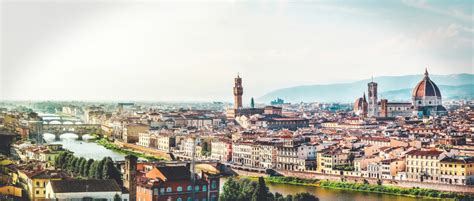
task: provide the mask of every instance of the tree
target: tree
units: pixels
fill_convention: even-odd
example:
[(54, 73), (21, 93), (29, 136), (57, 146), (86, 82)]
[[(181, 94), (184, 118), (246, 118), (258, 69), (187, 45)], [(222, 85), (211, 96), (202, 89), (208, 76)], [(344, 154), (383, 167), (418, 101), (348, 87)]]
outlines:
[(97, 169), (97, 168), (99, 161), (94, 161), (91, 165), (89, 169), (88, 176), (90, 178), (95, 178), (96, 173)]
[(60, 168), (64, 170), (66, 170), (70, 162), (73, 162), (71, 161), (74, 157), (73, 154), (69, 152), (65, 152), (65, 155), (61, 162)]
[(223, 201), (234, 201), (238, 200), (240, 187), (238, 182), (232, 177), (224, 183), (223, 190), (223, 191), (220, 197), (220, 200)]
[(377, 185), (382, 185), (382, 180), (380, 179), (377, 180)]
[(252, 197), (252, 201), (268, 201), (269, 199), (269, 190), (265, 183), (265, 181), (263, 177), (259, 177), (258, 182), (256, 188)]
[(78, 160), (77, 164), (74, 169), (74, 173), (81, 175), (82, 175), (82, 171), (87, 161), (86, 160), (84, 157), (82, 157)]
[(122, 201), (121, 197), (119, 196), (121, 195), (115, 194), (114, 199), (114, 201)]
[(115, 167), (113, 160), (109, 157), (108, 156), (105, 160), (103, 170), (103, 179), (113, 179), (120, 185), (122, 185), (122, 180), (120, 171)]
[(319, 199), (313, 195), (309, 193), (305, 192), (303, 193), (298, 193), (293, 197), (293, 201), (319, 201)]
[(211, 153), (211, 147), (209, 142), (205, 141), (202, 143), (201, 155), (209, 155), (207, 154)]
[(62, 168), (63, 163), (64, 163), (68, 152), (60, 152), (56, 158), (55, 159), (55, 167), (58, 168)]
[(66, 171), (72, 172), (70, 173), (74, 172), (74, 169), (77, 163), (78, 159), (79, 158), (77, 158), (73, 156), (72, 155), (71, 159), (69, 159), (66, 169), (68, 170)]
[(82, 176), (87, 177), (89, 177), (89, 173), (91, 166), (94, 161), (93, 159), (89, 159), (86, 163), (84, 168), (82, 170)]
[(273, 200), (278, 201), (285, 201), (285, 197), (281, 194), (278, 192), (276, 192), (274, 197), (276, 198)]
[(254, 99), (252, 96), (250, 106), (251, 108), (255, 108), (255, 104)]
[(243, 179), (239, 180), (239, 192), (238, 201), (246, 201), (251, 200), (254, 193), (257, 188), (257, 183), (248, 179)]
[(103, 174), (104, 164), (106, 159), (104, 157), (102, 160), (98, 162), (96, 168), (94, 178), (97, 179), (103, 179)]

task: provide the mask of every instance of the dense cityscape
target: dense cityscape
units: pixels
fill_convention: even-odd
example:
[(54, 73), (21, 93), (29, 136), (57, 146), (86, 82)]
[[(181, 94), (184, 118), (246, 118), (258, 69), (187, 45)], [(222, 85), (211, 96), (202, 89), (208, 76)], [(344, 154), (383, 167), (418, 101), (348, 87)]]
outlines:
[(474, 0), (360, 0), (356, 1), (338, 0), (0, 0), (0, 201), (461, 201), (474, 201)]
[[(283, 99), (278, 99), (268, 104), (257, 104), (251, 97), (248, 106), (244, 106), (244, 82), (242, 76), (235, 77), (233, 91), (234, 103), (213, 102), (209, 103), (67, 102), (42, 101), (2, 102), (0, 110), (1, 140), (1, 181), (0, 191), (4, 199), (23, 200), (122, 200), (126, 201), (193, 200), (205, 201), (228, 200), (334, 200), (338, 197), (317, 198), (319, 193), (272, 190), (272, 184), (309, 186), (318, 188), (339, 189), (345, 192), (370, 192), (417, 199), (439, 198), (465, 200), (473, 199), (474, 187), (474, 145), (473, 138), (474, 102), (470, 100), (442, 100), (442, 93), (426, 71), (413, 89), (411, 102), (395, 102), (378, 97), (378, 85), (375, 79), (367, 84), (367, 90), (351, 104), (323, 103), (285, 103)], [(107, 151), (86, 152), (90, 144)]]

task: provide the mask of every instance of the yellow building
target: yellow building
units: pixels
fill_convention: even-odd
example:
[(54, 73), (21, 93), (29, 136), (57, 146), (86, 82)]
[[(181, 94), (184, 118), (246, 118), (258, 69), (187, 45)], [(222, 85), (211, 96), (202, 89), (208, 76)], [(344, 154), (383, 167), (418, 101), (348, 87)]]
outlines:
[(333, 169), (337, 166), (350, 165), (350, 161), (348, 159), (348, 154), (342, 153), (342, 151), (338, 149), (334, 150), (332, 150), (320, 152), (317, 153), (316, 162), (317, 160), (317, 167), (316, 171), (319, 173), (333, 173)]
[(440, 161), (440, 169), (441, 173), (440, 180), (441, 183), (451, 184), (466, 185), (470, 185), (474, 184), (474, 157), (457, 157), (453, 158), (447, 157)]
[(406, 153), (406, 163), (407, 180), (426, 182), (431, 182), (435, 183), (439, 182), (440, 171), (439, 166), (440, 159), (443, 153), (442, 151), (434, 150), (413, 150)]
[(18, 187), (12, 186), (1, 186), (0, 189), (0, 195), (7, 195), (16, 197), (21, 198), (22, 196), (22, 189)]
[(18, 183), (27, 193), (30, 200), (36, 200), (45, 198), (46, 188), (47, 183), (52, 180), (60, 180), (68, 176), (65, 173), (61, 172), (46, 170), (18, 170)]

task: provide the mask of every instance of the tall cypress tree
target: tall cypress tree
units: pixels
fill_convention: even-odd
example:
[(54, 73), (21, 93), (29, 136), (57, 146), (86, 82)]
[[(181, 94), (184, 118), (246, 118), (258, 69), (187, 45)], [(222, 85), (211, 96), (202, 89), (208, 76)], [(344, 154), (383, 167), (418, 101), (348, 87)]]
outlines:
[(95, 172), (94, 178), (99, 179), (103, 179), (103, 174), (104, 164), (106, 159), (104, 157), (102, 160), (98, 162)]
[(94, 161), (90, 167), (88, 174), (89, 172), (89, 178), (95, 178), (96, 173), (97, 169), (97, 168), (99, 161)]
[(82, 172), (87, 162), (85, 158), (83, 157), (82, 156), (79, 160), (79, 161), (75, 169), (75, 173), (78, 174), (82, 175)]
[(89, 173), (91, 166), (94, 161), (93, 159), (91, 159), (87, 160), (87, 161), (84, 168), (83, 169), (81, 174), (83, 175), (81, 176), (88, 177), (89, 177)]
[(122, 185), (123, 181), (122, 183), (121, 173), (120, 172), (114, 164), (113, 160), (109, 157), (107, 157), (104, 163), (103, 172), (103, 179), (114, 179), (120, 185)]
[(269, 191), (268, 186), (267, 188), (263, 177), (259, 177), (258, 181), (257, 186), (254, 193), (252, 197), (252, 201), (268, 201), (269, 195)]

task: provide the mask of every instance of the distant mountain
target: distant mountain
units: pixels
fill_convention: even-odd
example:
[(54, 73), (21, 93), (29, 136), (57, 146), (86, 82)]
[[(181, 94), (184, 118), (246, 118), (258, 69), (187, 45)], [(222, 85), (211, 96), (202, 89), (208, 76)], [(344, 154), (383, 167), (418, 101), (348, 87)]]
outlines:
[[(473, 84), (469, 84), (467, 85), (452, 86), (448, 85), (438, 85), (442, 94), (442, 98), (445, 99), (449, 99), (474, 98), (474, 86)], [(381, 93), (381, 97), (385, 98), (389, 100), (398, 101), (404, 101), (409, 100), (411, 99), (412, 91), (414, 89), (408, 88), (407, 89), (395, 90), (383, 92)]]
[[(352, 102), (358, 97), (362, 96), (365, 91), (367, 94), (367, 83), (371, 81), (370, 79), (367, 79), (354, 82), (337, 84), (317, 85), (309, 85), (286, 88), (275, 90), (257, 99), (260, 102), (269, 102), (277, 98), (281, 98), (288, 102), (343, 102), (348, 103)], [(423, 75), (408, 75), (404, 76), (386, 76), (374, 77), (374, 81), (378, 83), (378, 92), (385, 98), (392, 100), (391, 97), (397, 100), (410, 100), (411, 96), (411, 91), (415, 86), (423, 77)], [(440, 87), (441, 93), (444, 98), (458, 98), (466, 96), (473, 97), (474, 74), (465, 74), (439, 75), (430, 75), (430, 78)]]

